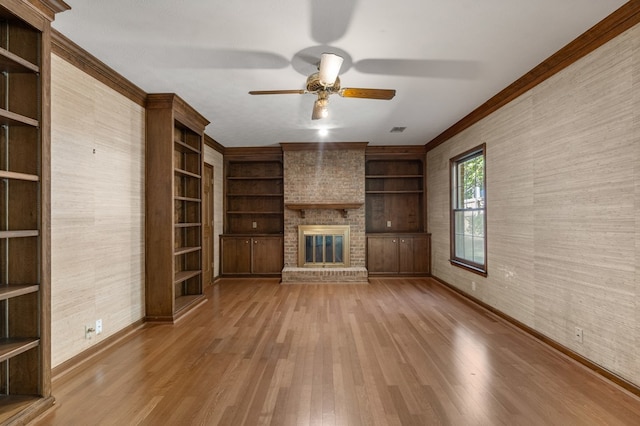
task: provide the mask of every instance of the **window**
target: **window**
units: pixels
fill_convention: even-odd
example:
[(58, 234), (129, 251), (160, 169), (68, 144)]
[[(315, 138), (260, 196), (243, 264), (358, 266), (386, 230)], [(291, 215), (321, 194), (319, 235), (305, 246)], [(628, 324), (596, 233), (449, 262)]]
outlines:
[(485, 176), (485, 146), (484, 144), (449, 160), (451, 167), (451, 252), (450, 263), (486, 276), (487, 272), (486, 251), (486, 209)]

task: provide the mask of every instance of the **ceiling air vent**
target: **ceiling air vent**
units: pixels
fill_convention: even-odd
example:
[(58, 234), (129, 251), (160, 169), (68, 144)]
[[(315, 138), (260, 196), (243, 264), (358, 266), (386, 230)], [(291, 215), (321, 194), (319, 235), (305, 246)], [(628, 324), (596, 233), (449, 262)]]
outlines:
[(401, 133), (407, 128), (405, 127), (393, 127), (390, 131), (390, 133)]

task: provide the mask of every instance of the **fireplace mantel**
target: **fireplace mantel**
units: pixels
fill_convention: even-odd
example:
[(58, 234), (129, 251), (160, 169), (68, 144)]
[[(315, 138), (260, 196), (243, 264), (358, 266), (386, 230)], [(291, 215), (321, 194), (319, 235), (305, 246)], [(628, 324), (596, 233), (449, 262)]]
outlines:
[(343, 217), (347, 217), (349, 209), (357, 209), (361, 207), (364, 203), (297, 203), (295, 204), (286, 204), (285, 206), (289, 209), (293, 210), (297, 210), (302, 218), (305, 218), (305, 210), (318, 209), (330, 209), (337, 210), (342, 212)]

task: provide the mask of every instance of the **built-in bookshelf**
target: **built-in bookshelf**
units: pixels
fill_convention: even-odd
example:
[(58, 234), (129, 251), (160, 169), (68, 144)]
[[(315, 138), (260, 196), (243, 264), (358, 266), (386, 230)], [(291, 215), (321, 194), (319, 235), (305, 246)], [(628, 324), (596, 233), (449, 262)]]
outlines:
[[(50, 23), (54, 13), (69, 7), (62, 3), (40, 11), (27, 1), (11, 1), (0, 4), (0, 262), (0, 424), (26, 423), (53, 404), (51, 392), (50, 301), (50, 115), (48, 102), (50, 89)], [(50, 2), (42, 1), (44, 7)]]
[(203, 148), (204, 128), (209, 122), (175, 94), (152, 94), (147, 97), (146, 212), (146, 298), (145, 303), (147, 320), (172, 322), (204, 299), (202, 269), (203, 213), (202, 198)]
[(283, 165), (281, 160), (261, 161), (229, 160), (226, 164), (226, 234), (278, 234), (283, 232)]
[(365, 168), (366, 195), (366, 229), (368, 233), (389, 232), (424, 232), (424, 162), (420, 159), (380, 159), (378, 160), (367, 160)]
[(367, 249), (367, 267), (370, 275), (428, 275), (430, 271), (430, 235), (425, 232), (425, 154), (420, 147), (375, 147), (368, 150), (365, 166), (365, 190)]
[(255, 149), (251, 150), (237, 149), (225, 154), (225, 232), (221, 237), (221, 274), (226, 275), (242, 275), (246, 274), (265, 275), (279, 275), (283, 267), (284, 192), (282, 152), (268, 149)]

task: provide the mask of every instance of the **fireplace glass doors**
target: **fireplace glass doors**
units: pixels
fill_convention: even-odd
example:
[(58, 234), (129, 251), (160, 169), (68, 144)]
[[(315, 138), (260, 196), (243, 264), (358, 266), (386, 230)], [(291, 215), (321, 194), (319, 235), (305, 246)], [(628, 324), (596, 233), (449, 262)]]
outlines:
[(349, 225), (300, 225), (298, 234), (299, 248), (299, 260), (298, 262), (300, 267), (348, 267), (350, 263), (349, 260)]

